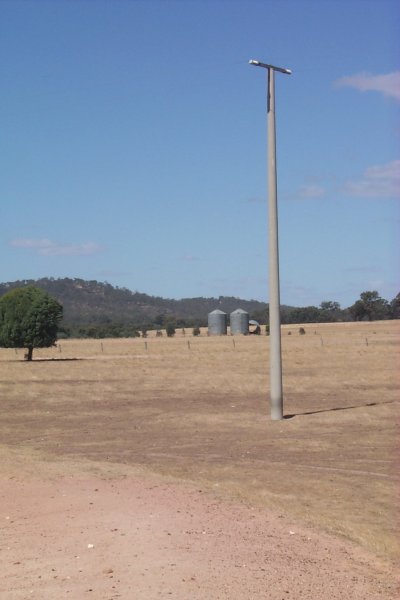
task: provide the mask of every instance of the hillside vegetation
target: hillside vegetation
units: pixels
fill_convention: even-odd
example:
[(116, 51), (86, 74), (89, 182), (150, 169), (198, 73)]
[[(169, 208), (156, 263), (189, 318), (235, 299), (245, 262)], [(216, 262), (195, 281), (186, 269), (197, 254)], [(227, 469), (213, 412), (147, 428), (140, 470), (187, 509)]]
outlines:
[(103, 332), (106, 336), (112, 333), (117, 337), (123, 332), (127, 335), (134, 335), (136, 331), (147, 329), (163, 328), (168, 321), (173, 321), (179, 327), (206, 326), (208, 313), (218, 308), (228, 314), (239, 307), (250, 313), (251, 317), (265, 320), (267, 304), (254, 300), (244, 300), (232, 297), (206, 298), (166, 299), (113, 286), (107, 283), (66, 278), (59, 279), (43, 278), (38, 280), (24, 280), (0, 284), (0, 296), (14, 288), (35, 285), (44, 290), (60, 302), (64, 308), (63, 329), (72, 335), (96, 337)]
[[(264, 325), (268, 320), (268, 304), (255, 300), (249, 300), (233, 297), (203, 298), (167, 299), (123, 288), (115, 287), (110, 284), (94, 280), (88, 281), (76, 278), (44, 278), (36, 280), (22, 280), (0, 284), (0, 297), (12, 289), (32, 285), (42, 289), (60, 302), (63, 307), (63, 318), (61, 332), (64, 336), (81, 337), (128, 337), (138, 335), (148, 330), (165, 328), (170, 323), (179, 328), (206, 326), (208, 313), (218, 308), (228, 314), (239, 308), (247, 311), (252, 318)], [(282, 323), (329, 322), (359, 320), (375, 320), (399, 318), (399, 295), (391, 302), (381, 298), (377, 292), (364, 292), (352, 307), (342, 309), (337, 302), (325, 301), (319, 306), (297, 307), (281, 306)]]

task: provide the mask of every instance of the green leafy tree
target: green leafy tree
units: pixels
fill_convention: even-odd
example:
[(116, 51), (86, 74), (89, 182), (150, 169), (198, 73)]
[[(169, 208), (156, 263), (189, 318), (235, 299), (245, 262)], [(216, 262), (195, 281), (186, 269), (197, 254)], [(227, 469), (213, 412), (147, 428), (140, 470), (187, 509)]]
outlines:
[(314, 306), (308, 306), (304, 307), (293, 308), (289, 309), (286, 313), (284, 322), (289, 323), (314, 323), (319, 322), (320, 318), (321, 310)]
[(394, 319), (399, 319), (400, 317), (400, 293), (396, 295), (396, 297), (391, 301), (390, 305), (391, 313), (391, 318)]
[(27, 360), (32, 360), (33, 349), (54, 346), (56, 341), (63, 310), (59, 302), (37, 287), (31, 286), (14, 289), (0, 298), (0, 347), (15, 348), (26, 348), (28, 352), (26, 356)]
[(320, 305), (320, 312), (319, 321), (324, 322), (335, 322), (340, 320), (342, 315), (341, 316), (341, 312), (340, 303), (333, 301), (323, 301)]
[(387, 300), (380, 297), (378, 291), (366, 291), (361, 293), (360, 298), (354, 305), (349, 308), (350, 314), (355, 321), (371, 321), (388, 319), (390, 316), (390, 306)]
[(176, 331), (175, 327), (175, 323), (171, 321), (169, 321), (166, 325), (166, 333), (168, 337), (172, 337), (175, 335)]

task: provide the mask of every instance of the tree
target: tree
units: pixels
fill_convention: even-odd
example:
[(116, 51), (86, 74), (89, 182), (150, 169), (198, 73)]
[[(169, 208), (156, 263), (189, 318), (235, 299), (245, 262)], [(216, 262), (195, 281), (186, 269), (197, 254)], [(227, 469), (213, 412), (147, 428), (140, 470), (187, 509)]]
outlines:
[(399, 319), (400, 317), (400, 293), (396, 295), (396, 297), (391, 301), (390, 305), (391, 313), (391, 318), (394, 319)]
[(175, 335), (176, 331), (174, 322), (170, 321), (166, 324), (166, 333), (168, 337), (172, 337)]
[(310, 306), (306, 307), (290, 308), (285, 314), (284, 322), (289, 323), (314, 323), (319, 322), (320, 314), (320, 309), (314, 306)]
[(154, 324), (159, 327), (161, 328), (163, 327), (165, 323), (166, 315), (162, 313), (163, 314), (158, 314), (154, 319)]
[(0, 347), (13, 348), (26, 348), (28, 351), (26, 356), (27, 360), (32, 360), (33, 349), (54, 346), (57, 339), (57, 334), (63, 310), (59, 302), (37, 287), (29, 286), (12, 290), (0, 298)]
[(340, 303), (333, 301), (323, 301), (320, 305), (320, 314), (319, 321), (324, 322), (335, 322), (340, 320), (341, 316), (341, 312)]
[(390, 316), (390, 306), (387, 300), (380, 297), (378, 291), (366, 291), (360, 294), (360, 300), (356, 301), (349, 309), (352, 318), (356, 321), (371, 321), (388, 319)]

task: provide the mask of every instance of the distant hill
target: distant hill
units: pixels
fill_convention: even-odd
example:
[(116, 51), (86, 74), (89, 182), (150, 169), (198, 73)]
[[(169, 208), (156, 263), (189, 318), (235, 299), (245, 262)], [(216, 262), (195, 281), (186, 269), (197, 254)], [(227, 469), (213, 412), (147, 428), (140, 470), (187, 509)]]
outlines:
[(187, 327), (198, 325), (206, 325), (208, 313), (218, 308), (228, 314), (239, 307), (249, 312), (250, 317), (265, 323), (267, 304), (254, 300), (245, 300), (233, 297), (205, 298), (166, 299), (113, 286), (107, 283), (67, 278), (58, 279), (50, 278), (44, 278), (37, 280), (23, 280), (0, 284), (0, 296), (13, 288), (34, 285), (44, 290), (59, 301), (63, 305), (64, 313), (63, 326), (74, 334), (89, 327), (93, 328), (114, 325), (131, 325), (134, 329), (162, 327), (170, 319), (174, 319), (178, 326)]
[[(0, 297), (9, 290), (28, 285), (34, 285), (44, 290), (59, 301), (63, 306), (64, 314), (61, 333), (75, 337), (126, 337), (138, 335), (148, 330), (164, 328), (168, 322), (172, 321), (175, 327), (184, 328), (207, 326), (208, 314), (217, 308), (228, 314), (239, 308), (248, 312), (250, 317), (263, 325), (268, 321), (268, 305), (262, 302), (234, 297), (221, 296), (217, 298), (203, 298), (167, 299), (113, 286), (103, 282), (66, 278), (61, 279), (43, 278), (36, 280), (28, 280), (0, 283)], [(294, 307), (281, 305), (281, 322), (293, 324), (363, 320), (400, 319), (400, 293), (390, 302), (381, 298), (377, 291), (361, 293), (360, 300), (350, 307), (342, 309), (337, 302), (325, 301), (319, 306)]]

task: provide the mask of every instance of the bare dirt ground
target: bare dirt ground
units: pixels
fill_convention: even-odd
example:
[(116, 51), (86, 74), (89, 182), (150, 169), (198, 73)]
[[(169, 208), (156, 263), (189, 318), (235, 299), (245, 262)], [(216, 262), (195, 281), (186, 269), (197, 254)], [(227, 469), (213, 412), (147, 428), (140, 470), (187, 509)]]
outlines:
[(33, 363), (23, 362), (23, 351), (0, 350), (0, 379), (1, 409), (0, 432), (1, 471), (0, 482), (1, 566), (0, 597), (8, 600), (72, 598), (133, 599), (174, 598), (178, 600), (287, 598), (316, 599), (387, 599), (400, 597), (396, 579), (399, 525), (398, 500), (398, 367), (399, 322), (306, 326), (306, 336), (298, 336), (298, 327), (283, 328), (285, 420), (272, 423), (268, 414), (268, 337), (195, 338), (178, 334), (174, 339), (62, 341), (57, 348), (36, 351)]

